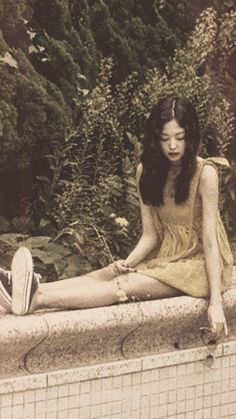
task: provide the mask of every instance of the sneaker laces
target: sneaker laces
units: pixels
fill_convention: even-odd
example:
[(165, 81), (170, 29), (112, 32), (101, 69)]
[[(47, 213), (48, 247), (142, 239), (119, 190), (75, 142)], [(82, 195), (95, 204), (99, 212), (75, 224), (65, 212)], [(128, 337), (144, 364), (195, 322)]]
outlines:
[(8, 284), (10, 287), (11, 281), (11, 271), (5, 270), (1, 268), (0, 267), (0, 272), (6, 276), (8, 280)]
[(42, 278), (41, 274), (37, 273), (33, 273), (35, 279), (36, 279), (38, 286), (40, 283), (40, 281)]
[[(12, 278), (11, 275), (11, 271), (7, 270), (4, 270), (3, 268), (0, 268), (0, 272), (4, 274), (7, 277), (8, 281), (8, 285), (10, 286)], [(39, 285), (42, 278), (41, 274), (37, 273), (33, 273), (35, 279), (38, 285)]]

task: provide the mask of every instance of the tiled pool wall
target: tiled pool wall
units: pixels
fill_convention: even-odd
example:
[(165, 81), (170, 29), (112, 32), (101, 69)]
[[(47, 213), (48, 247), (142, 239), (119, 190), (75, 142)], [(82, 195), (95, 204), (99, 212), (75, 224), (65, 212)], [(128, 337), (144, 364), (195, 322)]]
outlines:
[(203, 363), (209, 351), (204, 347), (182, 350), (135, 359), (121, 361), (99, 365), (57, 371), (41, 374), (0, 379), (0, 419), (133, 419), (211, 419), (236, 418), (236, 341), (219, 344), (215, 353), (216, 359), (211, 369)]

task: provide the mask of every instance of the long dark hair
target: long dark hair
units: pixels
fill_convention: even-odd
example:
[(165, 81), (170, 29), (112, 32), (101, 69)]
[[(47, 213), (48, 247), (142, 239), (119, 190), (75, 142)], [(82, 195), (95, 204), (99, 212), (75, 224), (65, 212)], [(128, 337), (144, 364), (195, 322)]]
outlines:
[(141, 196), (145, 204), (156, 205), (158, 206), (163, 204), (163, 191), (170, 166), (170, 162), (164, 155), (161, 150), (160, 141), (162, 131), (164, 125), (174, 119), (177, 121), (181, 128), (185, 129), (185, 137), (186, 145), (184, 155), (181, 162), (181, 170), (175, 181), (175, 201), (178, 205), (182, 203), (189, 197), (190, 182), (196, 170), (196, 158), (200, 140), (199, 122), (196, 110), (189, 100), (183, 97), (174, 96), (170, 96), (159, 101), (153, 108), (147, 120), (145, 134), (143, 151), (141, 158), (143, 169), (139, 184)]

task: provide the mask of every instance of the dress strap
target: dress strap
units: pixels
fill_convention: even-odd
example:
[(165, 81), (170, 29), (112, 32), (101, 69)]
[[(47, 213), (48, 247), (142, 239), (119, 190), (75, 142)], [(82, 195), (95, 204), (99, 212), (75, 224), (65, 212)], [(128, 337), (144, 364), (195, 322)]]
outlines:
[(202, 159), (203, 163), (203, 165), (208, 164), (217, 165), (226, 167), (230, 167), (230, 165), (227, 159), (223, 157), (208, 157), (210, 158)]

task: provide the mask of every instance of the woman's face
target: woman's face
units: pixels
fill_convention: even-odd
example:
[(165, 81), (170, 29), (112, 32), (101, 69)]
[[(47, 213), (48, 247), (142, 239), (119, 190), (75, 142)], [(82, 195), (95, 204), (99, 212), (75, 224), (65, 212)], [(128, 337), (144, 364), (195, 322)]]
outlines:
[(162, 152), (172, 164), (176, 164), (180, 162), (180, 161), (184, 155), (186, 145), (185, 136), (185, 131), (178, 123), (175, 119), (174, 119), (165, 124), (164, 124), (160, 140), (160, 144)]

